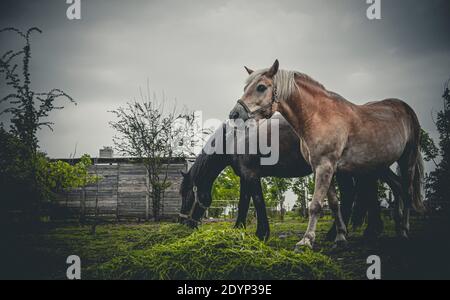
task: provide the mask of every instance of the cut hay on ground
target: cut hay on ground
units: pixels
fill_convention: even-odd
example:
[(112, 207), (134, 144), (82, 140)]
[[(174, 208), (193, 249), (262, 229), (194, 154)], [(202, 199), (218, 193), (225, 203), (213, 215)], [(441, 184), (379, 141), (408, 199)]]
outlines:
[(344, 277), (343, 272), (330, 258), (319, 253), (308, 251), (299, 254), (289, 250), (281, 249), (274, 249), (243, 230), (227, 229), (210, 229), (197, 231), (188, 236), (173, 241), (169, 243), (159, 244), (150, 242), (146, 249), (144, 242), (126, 255), (120, 256), (89, 270), (89, 277), (100, 279), (241, 279), (340, 279)]

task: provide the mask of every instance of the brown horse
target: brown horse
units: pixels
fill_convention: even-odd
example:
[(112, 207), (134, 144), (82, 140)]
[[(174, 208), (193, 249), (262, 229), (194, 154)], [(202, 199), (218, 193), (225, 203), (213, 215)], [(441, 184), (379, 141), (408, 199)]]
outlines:
[(301, 140), (300, 151), (315, 172), (315, 188), (313, 198), (309, 208), (310, 216), (307, 230), (303, 238), (297, 245), (311, 247), (315, 237), (316, 226), (323, 201), (326, 195), (335, 218), (338, 232), (336, 242), (345, 242), (346, 227), (343, 220), (334, 188), (331, 182), (336, 171), (358, 175), (377, 174), (381, 177), (389, 177), (389, 168), (395, 161), (399, 165), (401, 176), (401, 198), (404, 203), (399, 203), (397, 212), (402, 221), (397, 232), (406, 239), (409, 229), (409, 210), (412, 205), (418, 212), (423, 209), (421, 193), (421, 186), (423, 175), (423, 164), (419, 150), (420, 126), (416, 115), (410, 106), (398, 99), (390, 99), (359, 105), (353, 104), (337, 94), (327, 90), (319, 83), (303, 73), (292, 71), (279, 70), (278, 59), (270, 68), (254, 72), (246, 67), (250, 75), (247, 80), (243, 96), (229, 116), (237, 117), (235, 112), (245, 110), (246, 114), (238, 113), (239, 117), (244, 119), (253, 118), (258, 119), (271, 117), (275, 111), (280, 112), (291, 125)]

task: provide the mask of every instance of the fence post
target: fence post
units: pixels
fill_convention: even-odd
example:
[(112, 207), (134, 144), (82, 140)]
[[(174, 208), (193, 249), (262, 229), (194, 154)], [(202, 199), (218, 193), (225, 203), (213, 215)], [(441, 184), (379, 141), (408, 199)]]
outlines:
[(86, 191), (85, 187), (82, 187), (82, 191), (81, 200), (80, 206), (81, 206), (80, 218), (80, 222), (84, 224), (85, 218), (86, 203), (85, 205), (86, 198)]
[(146, 169), (145, 179), (146, 191), (145, 198), (146, 196), (145, 203), (145, 218), (147, 222), (149, 219), (149, 183), (148, 174), (148, 170)]
[(116, 189), (117, 193), (116, 202), (116, 221), (119, 222), (119, 192), (120, 168), (120, 162), (118, 162), (117, 165), (117, 184)]
[(148, 193), (146, 193), (145, 206), (146, 204), (145, 211), (145, 218), (147, 222), (149, 219), (149, 198)]

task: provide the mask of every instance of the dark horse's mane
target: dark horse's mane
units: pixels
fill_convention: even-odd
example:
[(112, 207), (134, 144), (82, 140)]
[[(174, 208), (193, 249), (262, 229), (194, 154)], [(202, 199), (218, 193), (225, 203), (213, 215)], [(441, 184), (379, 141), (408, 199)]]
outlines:
[(197, 178), (205, 178), (208, 174), (209, 169), (212, 163), (213, 163), (217, 160), (212, 157), (215, 155), (209, 155), (202, 152), (201, 154), (197, 156), (195, 162), (189, 170), (188, 172), (188, 176), (185, 176), (184, 179), (181, 184), (181, 191), (185, 191), (191, 188), (189, 185), (194, 183)]
[[(203, 182), (213, 182), (216, 174), (211, 173), (218, 173), (226, 167), (229, 163), (228, 159), (230, 155), (224, 154), (207, 154), (202, 148), (202, 152), (196, 158), (194, 163), (188, 171), (187, 175), (183, 179), (180, 188), (180, 192), (185, 192), (191, 189), (194, 184), (198, 185)], [(221, 129), (224, 130), (224, 124)], [(200, 178), (200, 181), (197, 179)]]

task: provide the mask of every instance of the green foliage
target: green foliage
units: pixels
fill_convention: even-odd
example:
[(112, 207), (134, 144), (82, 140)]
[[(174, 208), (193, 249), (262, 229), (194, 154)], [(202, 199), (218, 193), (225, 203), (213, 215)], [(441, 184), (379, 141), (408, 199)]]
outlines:
[[(212, 197), (213, 199), (212, 206), (220, 209), (209, 210), (210, 216), (218, 216), (224, 209), (226, 207), (230, 205), (235, 204), (240, 200), (240, 178), (234, 172), (231, 167), (226, 167), (221, 173), (214, 182), (212, 190)], [(287, 178), (282, 178), (268, 177), (261, 180), (261, 184), (267, 208), (269, 207), (283, 206), (284, 199), (284, 195), (291, 186), (291, 179)]]
[(212, 191), (213, 205), (215, 200), (239, 200), (240, 192), (240, 178), (234, 172), (231, 167), (227, 166), (220, 174), (215, 181), (213, 185)]
[(283, 206), (284, 199), (284, 195), (291, 186), (291, 178), (286, 178), (268, 177), (263, 179), (267, 187), (265, 194), (264, 194), (267, 206), (272, 207), (279, 206)]
[(378, 180), (377, 183), (377, 192), (378, 198), (379, 200), (384, 199), (388, 199), (388, 194), (390, 190), (388, 186), (383, 182)]
[(99, 177), (93, 176), (88, 173), (88, 168), (91, 164), (91, 158), (87, 155), (83, 155), (78, 163), (74, 165), (61, 161), (50, 161), (43, 153), (38, 152), (27, 160), (24, 160), (22, 153), (28, 151), (27, 147), (19, 138), (0, 127), (0, 148), (2, 152), (0, 156), (0, 187), (3, 193), (1, 204), (4, 210), (17, 209), (37, 209), (36, 204), (31, 201), (38, 198), (41, 204), (52, 199), (54, 193), (56, 193), (73, 188), (81, 187), (96, 182)]
[(71, 189), (83, 187), (90, 184), (96, 183), (100, 178), (97, 176), (89, 174), (88, 169), (92, 164), (90, 156), (86, 154), (81, 157), (79, 162), (73, 165), (63, 161), (50, 161), (43, 155), (37, 155), (37, 177), (41, 187), (46, 196), (45, 199), (51, 199), (53, 194)]
[(433, 140), (425, 130), (421, 129), (420, 144), (420, 148), (423, 154), (423, 157), (425, 161), (429, 161), (431, 160), (436, 164), (435, 160), (439, 154), (439, 149), (435, 144)]
[(291, 189), (297, 197), (295, 205), (298, 209), (302, 217), (307, 217), (308, 211), (308, 203), (309, 199), (306, 199), (307, 195), (312, 196), (314, 192), (314, 180), (313, 176), (304, 176), (306, 177), (296, 178), (292, 179)]
[(33, 194), (32, 169), (30, 165), (30, 160), (26, 160), (22, 159), (27, 152), (27, 148), (23, 142), (13, 134), (8, 132), (2, 127), (0, 127), (0, 147), (1, 151), (0, 160), (0, 188), (2, 192), (2, 201), (0, 201), (0, 212), (5, 212), (12, 209), (22, 209), (26, 207), (32, 208), (31, 207), (33, 203), (32, 199)]
[(240, 178), (234, 172), (231, 167), (227, 166), (216, 179), (213, 184), (212, 191), (212, 208), (208, 212), (210, 217), (218, 217), (224, 212), (225, 208), (237, 203), (240, 198)]
[(73, 99), (60, 89), (52, 89), (47, 92), (36, 91), (32, 89), (31, 73), (30, 69), (31, 61), (31, 34), (35, 32), (42, 33), (39, 28), (31, 28), (25, 33), (15, 28), (4, 28), (0, 33), (13, 32), (25, 41), (21, 50), (9, 50), (0, 56), (0, 76), (4, 78), (6, 87), (5, 91), (6, 95), (2, 95), (0, 102), (5, 109), (1, 111), (0, 115), (10, 115), (10, 131), (5, 130), (1, 123), (1, 136), (0, 161), (1, 167), (0, 176), (2, 180), (0, 187), (4, 193), (4, 199), (1, 204), (4, 209), (19, 208), (27, 211), (30, 219), (38, 219), (40, 204), (47, 194), (46, 186), (42, 182), (43, 178), (40, 169), (46, 165), (43, 155), (38, 152), (38, 146), (37, 131), (43, 127), (52, 128), (53, 123), (47, 120), (50, 113), (63, 107), (55, 105), (55, 101), (60, 98), (64, 98), (74, 103)]
[(220, 229), (206, 229), (195, 232), (188, 236), (166, 244), (158, 244), (152, 247), (139, 251), (133, 251), (123, 256), (116, 257), (95, 269), (90, 271), (89, 277), (104, 279), (204, 279), (212, 280), (233, 279), (340, 279), (345, 277), (339, 267), (329, 258), (321, 254), (309, 251), (299, 254), (283, 249), (275, 250), (244, 230)]
[(292, 183), (292, 179), (288, 178), (267, 177), (262, 179), (265, 186), (264, 195), (265, 200), (268, 207), (275, 207), (279, 208), (280, 216), (281, 220), (283, 220), (285, 215), (286, 211), (284, 203), (285, 203), (285, 194), (290, 188)]
[[(436, 169), (429, 174), (427, 178), (425, 187), (426, 189), (427, 199), (434, 203), (438, 203), (437, 205), (441, 206), (449, 201), (450, 189), (450, 97), (449, 80), (442, 96), (444, 102), (442, 111), (438, 112), (436, 125), (439, 133), (439, 151), (437, 156), (441, 159), (439, 163), (436, 164)], [(448, 203), (446, 208), (450, 211)]]
[[(25, 33), (15, 28), (7, 28), (0, 30), (0, 33), (12, 32), (23, 38), (25, 43), (22, 49), (17, 51), (10, 50), (4, 53), (0, 58), (0, 74), (4, 76), (7, 86), (11, 92), (0, 99), (0, 103), (6, 103), (9, 105), (0, 114), (11, 114), (11, 132), (21, 140), (27, 148), (30, 156), (35, 153), (38, 146), (38, 141), (36, 135), (37, 130), (44, 126), (52, 128), (53, 123), (45, 119), (54, 110), (64, 108), (60, 106), (55, 106), (55, 101), (59, 98), (65, 98), (74, 103), (72, 98), (60, 89), (52, 89), (47, 92), (34, 91), (31, 87), (31, 75), (30, 71), (31, 57), (31, 48), (30, 39), (33, 32), (42, 33), (40, 29), (35, 27), (30, 29)], [(22, 57), (21, 67), (14, 61)]]

